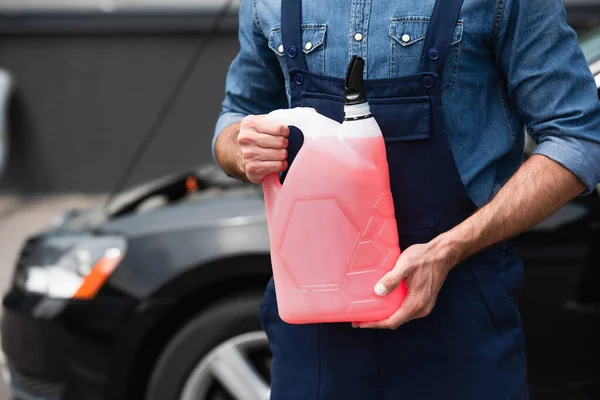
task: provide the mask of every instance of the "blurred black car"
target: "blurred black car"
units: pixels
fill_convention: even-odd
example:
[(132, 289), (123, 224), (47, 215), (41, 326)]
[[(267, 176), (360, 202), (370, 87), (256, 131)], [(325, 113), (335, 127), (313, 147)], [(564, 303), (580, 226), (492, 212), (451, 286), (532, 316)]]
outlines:
[[(5, 376), (16, 399), (55, 400), (177, 400), (263, 400), (269, 397), (270, 350), (258, 318), (259, 304), (271, 272), (264, 206), (260, 188), (232, 180), (212, 166), (170, 175), (122, 193), (109, 204), (80, 212), (71, 211), (57, 219), (55, 226), (29, 239), (22, 249), (10, 289), (3, 299), (2, 348), (6, 356)], [(575, 199), (552, 216), (515, 240), (526, 264), (526, 283), (520, 298), (529, 356), (532, 399), (600, 399), (597, 386), (600, 379), (600, 317), (597, 310), (578, 301), (579, 307), (564, 307), (577, 299), (587, 272), (593, 270), (600, 226), (600, 196), (596, 194)], [(583, 45), (593, 71), (598, 76), (600, 54)], [(598, 33), (585, 42), (600, 50)]]

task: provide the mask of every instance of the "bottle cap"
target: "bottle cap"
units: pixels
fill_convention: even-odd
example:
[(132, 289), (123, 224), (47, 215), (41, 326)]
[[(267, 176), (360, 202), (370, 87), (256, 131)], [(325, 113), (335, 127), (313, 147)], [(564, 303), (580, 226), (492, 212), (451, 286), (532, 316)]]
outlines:
[(365, 103), (367, 102), (364, 87), (363, 77), (365, 64), (364, 59), (355, 55), (351, 59), (347, 71), (345, 83), (345, 105), (355, 105)]

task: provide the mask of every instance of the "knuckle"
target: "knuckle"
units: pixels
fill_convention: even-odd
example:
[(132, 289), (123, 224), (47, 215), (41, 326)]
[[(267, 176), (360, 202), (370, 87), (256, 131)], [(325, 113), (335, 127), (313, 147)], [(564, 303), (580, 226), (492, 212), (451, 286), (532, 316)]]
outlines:
[(257, 164), (255, 163), (248, 163), (246, 167), (246, 172), (250, 175), (254, 175), (258, 173), (259, 172), (259, 168)]
[(245, 148), (243, 149), (242, 150), (242, 155), (244, 159), (248, 160), (252, 160), (256, 158), (257, 157), (257, 153), (256, 150), (249, 148)]
[(398, 285), (401, 276), (401, 272), (399, 271), (393, 271), (385, 277), (384, 282), (385, 286), (389, 289)]
[(241, 127), (249, 128), (250, 127), (254, 126), (254, 125), (256, 118), (254, 115), (249, 115), (245, 117), (244, 117), (241, 122)]
[(415, 307), (416, 309), (421, 310), (424, 308), (425, 304), (424, 300), (419, 298), (416, 302)]
[(238, 134), (237, 141), (238, 145), (242, 146), (246, 146), (252, 144), (252, 140), (247, 130), (240, 130), (240, 133)]
[(416, 264), (416, 260), (412, 259), (413, 258), (409, 258), (405, 261), (403, 269), (409, 271), (413, 270), (415, 268)]

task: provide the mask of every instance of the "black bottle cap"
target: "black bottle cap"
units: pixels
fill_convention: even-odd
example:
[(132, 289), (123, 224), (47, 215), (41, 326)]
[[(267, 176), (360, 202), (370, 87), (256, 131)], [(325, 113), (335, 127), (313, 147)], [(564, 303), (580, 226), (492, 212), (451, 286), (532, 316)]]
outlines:
[(365, 60), (355, 55), (351, 59), (347, 71), (345, 85), (345, 105), (352, 105), (361, 104), (367, 102), (364, 87), (363, 77)]

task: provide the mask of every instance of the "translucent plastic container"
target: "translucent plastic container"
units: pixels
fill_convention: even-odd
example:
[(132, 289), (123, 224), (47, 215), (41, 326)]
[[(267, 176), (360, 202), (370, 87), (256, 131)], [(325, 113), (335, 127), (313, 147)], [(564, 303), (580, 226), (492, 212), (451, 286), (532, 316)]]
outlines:
[(404, 284), (387, 296), (381, 298), (374, 293), (374, 286), (383, 275), (393, 268), (400, 254), (395, 212), (390, 187), (385, 145), (379, 126), (370, 115), (368, 103), (346, 108), (346, 114), (363, 115), (362, 118), (345, 121), (341, 124), (307, 108), (273, 111), (270, 116), (281, 123), (297, 127), (304, 133), (304, 143), (294, 160), (282, 186), (277, 175), (268, 176), (263, 183), (270, 239), (272, 264), (280, 317), (288, 323), (361, 322), (383, 319), (395, 313), (407, 293)]

